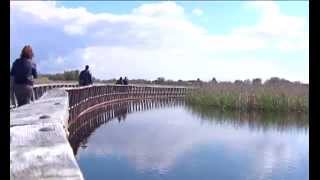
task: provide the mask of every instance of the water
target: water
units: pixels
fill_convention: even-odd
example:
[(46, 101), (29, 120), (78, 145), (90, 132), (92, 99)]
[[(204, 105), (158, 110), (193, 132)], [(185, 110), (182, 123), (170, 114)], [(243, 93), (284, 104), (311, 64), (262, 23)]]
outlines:
[(87, 132), (82, 131), (82, 136), (74, 137), (71, 141), (75, 151), (78, 163), (86, 179), (92, 180), (117, 179), (126, 180), (145, 179), (149, 180), (156, 179), (163, 179), (167, 180), (176, 179), (189, 180), (193, 179), (242, 180), (304, 180), (309, 179), (309, 131), (308, 118), (302, 115), (260, 114), (248, 114), (236, 112), (224, 113), (203, 108), (186, 106), (182, 101), (176, 101), (150, 102), (145, 103), (127, 103), (112, 107), (118, 109), (113, 114), (115, 118), (102, 118), (108, 116), (104, 111), (110, 110), (110, 107), (103, 109), (91, 116), (92, 122), (88, 125)]

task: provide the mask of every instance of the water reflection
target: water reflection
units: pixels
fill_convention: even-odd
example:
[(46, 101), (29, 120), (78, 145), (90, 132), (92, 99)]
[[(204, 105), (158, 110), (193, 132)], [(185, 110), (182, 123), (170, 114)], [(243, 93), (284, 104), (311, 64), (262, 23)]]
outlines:
[(198, 118), (201, 122), (207, 122), (217, 124), (231, 124), (235, 127), (248, 126), (252, 130), (260, 130), (265, 131), (269, 129), (274, 129), (278, 131), (285, 131), (297, 129), (302, 130), (308, 131), (309, 125), (309, 118), (308, 114), (304, 113), (293, 113), (295, 112), (287, 113), (253, 112), (229, 111), (221, 111), (213, 108), (193, 105), (187, 105), (186, 109)]
[(116, 103), (103, 106), (95, 109), (83, 115), (75, 121), (78, 122), (73, 124), (69, 127), (70, 136), (69, 134), (69, 141), (73, 149), (75, 155), (76, 155), (79, 147), (87, 147), (86, 145), (88, 137), (97, 129), (102, 125), (110, 121), (116, 119), (119, 123), (125, 121), (128, 113), (143, 111), (154, 109), (159, 109), (167, 107), (178, 106), (184, 105), (184, 102), (182, 98), (160, 98), (156, 99), (135, 100)]
[(158, 100), (130, 101), (107, 106), (94, 110), (81, 118), (86, 118), (86, 124), (72, 133), (70, 140), (82, 170), (87, 179), (210, 179), (308, 179), (309, 146), (308, 117), (303, 115), (295, 116), (288, 114), (247, 114), (231, 112), (224, 113), (216, 111), (201, 109), (197, 107), (185, 106), (183, 100), (164, 99)]

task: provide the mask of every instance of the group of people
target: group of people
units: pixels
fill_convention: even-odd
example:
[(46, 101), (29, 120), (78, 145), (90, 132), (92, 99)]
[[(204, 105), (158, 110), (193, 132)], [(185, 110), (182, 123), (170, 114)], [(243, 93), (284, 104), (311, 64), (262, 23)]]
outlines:
[(128, 85), (128, 80), (126, 76), (123, 80), (122, 77), (120, 77), (116, 82), (116, 84), (124, 85)]
[[(17, 100), (18, 106), (21, 106), (30, 103), (31, 99), (33, 95), (33, 89), (34, 79), (38, 77), (36, 65), (33, 60), (34, 54), (31, 45), (25, 45), (22, 50), (19, 58), (15, 60), (12, 66), (10, 74), (11, 78), (10, 86), (11, 90), (9, 91), (13, 91), (15, 96)], [(85, 86), (93, 84), (92, 76), (89, 70), (89, 66), (86, 65), (84, 70), (81, 71), (79, 75), (79, 86)], [(126, 76), (123, 80), (121, 76), (120, 78), (116, 83), (117, 84), (128, 85), (128, 80)]]

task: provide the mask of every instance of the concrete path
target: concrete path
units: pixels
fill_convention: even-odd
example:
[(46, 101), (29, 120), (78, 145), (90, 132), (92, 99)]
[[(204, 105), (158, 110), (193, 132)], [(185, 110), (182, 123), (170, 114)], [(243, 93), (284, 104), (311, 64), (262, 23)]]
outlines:
[(80, 180), (84, 179), (67, 138), (68, 102), (68, 93), (62, 89), (54, 89), (49, 91), (38, 100), (30, 104), (14, 109), (10, 111), (10, 179), (19, 180), (57, 179), (76, 180)]

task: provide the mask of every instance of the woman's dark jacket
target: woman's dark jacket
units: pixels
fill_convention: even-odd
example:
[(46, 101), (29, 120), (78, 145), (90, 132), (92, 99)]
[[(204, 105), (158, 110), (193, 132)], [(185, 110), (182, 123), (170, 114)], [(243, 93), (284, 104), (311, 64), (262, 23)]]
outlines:
[(16, 84), (33, 85), (33, 78), (37, 78), (37, 72), (35, 63), (34, 63), (30, 60), (24, 59), (18, 58), (20, 59), (16, 59), (12, 66), (12, 68), (10, 74), (10, 75), (14, 77), (14, 81)]

